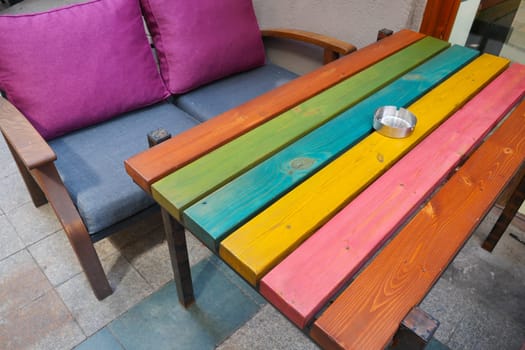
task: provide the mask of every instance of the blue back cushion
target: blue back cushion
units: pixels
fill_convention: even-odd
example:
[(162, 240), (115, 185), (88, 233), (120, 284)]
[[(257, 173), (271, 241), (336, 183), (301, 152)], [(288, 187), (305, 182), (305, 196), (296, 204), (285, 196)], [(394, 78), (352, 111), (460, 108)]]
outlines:
[(298, 75), (278, 66), (271, 64), (266, 64), (264, 66), (239, 74), (228, 77), (201, 87), (197, 89), (179, 96), (175, 98), (175, 104), (180, 108), (202, 121), (206, 121), (218, 115), (247, 101), (271, 90), (291, 80), (295, 79)]

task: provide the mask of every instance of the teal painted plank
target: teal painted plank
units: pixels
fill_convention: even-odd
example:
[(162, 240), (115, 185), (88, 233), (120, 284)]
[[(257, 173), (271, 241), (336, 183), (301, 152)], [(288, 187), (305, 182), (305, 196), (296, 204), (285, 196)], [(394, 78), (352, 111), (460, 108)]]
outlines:
[(216, 248), (218, 244), (225, 236), (265, 208), (335, 157), (349, 148), (371, 132), (374, 112), (379, 107), (385, 105), (408, 106), (431, 89), (477, 56), (477, 51), (458, 46), (453, 46), (405, 75), (391, 84), (274, 155), (221, 188), (200, 200), (183, 212), (183, 216), (186, 226), (212, 249)]

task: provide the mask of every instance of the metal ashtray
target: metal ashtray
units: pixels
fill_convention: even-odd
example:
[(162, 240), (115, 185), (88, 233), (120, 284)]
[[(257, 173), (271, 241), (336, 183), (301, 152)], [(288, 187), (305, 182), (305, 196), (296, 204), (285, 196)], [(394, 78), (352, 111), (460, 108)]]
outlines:
[(385, 106), (376, 110), (373, 123), (373, 126), (376, 131), (385, 136), (393, 138), (403, 138), (411, 135), (415, 127), (417, 120), (416, 116), (406, 109), (402, 108), (398, 108), (395, 106)]

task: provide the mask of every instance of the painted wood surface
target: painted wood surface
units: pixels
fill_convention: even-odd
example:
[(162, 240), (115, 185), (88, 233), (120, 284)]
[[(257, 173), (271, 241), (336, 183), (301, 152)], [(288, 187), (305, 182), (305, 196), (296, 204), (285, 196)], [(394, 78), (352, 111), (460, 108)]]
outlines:
[(153, 148), (139, 154), (125, 161), (126, 171), (141, 188), (150, 193), (150, 186), (163, 177), (238, 136), (291, 108), (335, 84), (353, 75), (424, 37), (422, 34), (407, 30), (403, 30), (377, 43), (372, 44), (307, 74), (220, 115), (181, 134)]
[(516, 64), (508, 69), (390, 169), (264, 277), (260, 284), (260, 293), (298, 326), (303, 328), (329, 299), (338, 290), (349, 280), (376, 250), (419, 206), (422, 202), (475, 146), (480, 143), (487, 134), (525, 94), (525, 66)]
[(404, 139), (392, 139), (373, 133), (341, 156), (297, 187), (222, 241), (219, 252), (221, 257), (250, 283), (256, 285), (259, 279), (337, 212), (396, 161), (407, 152), (450, 115), (458, 109), (508, 65), (508, 60), (488, 55), (482, 55), (408, 108), (418, 117), (418, 125), (411, 136)]
[(420, 302), (455, 256), (492, 205), (495, 199), (509, 180), (519, 169), (525, 158), (525, 103), (522, 103), (501, 126), (469, 159), (459, 170), (364, 270), (321, 316), (314, 324), (310, 335), (326, 349), (381, 349), (385, 347), (410, 309)]
[(152, 187), (152, 196), (176, 218), (180, 220), (180, 212), (200, 198), (271, 155), (300, 137), (376, 91), (388, 83), (447, 47), (448, 43), (429, 37), (423, 39), (346, 80), (317, 95), (241, 136), (158, 181)]
[(238, 227), (321, 167), (373, 131), (372, 121), (375, 110), (384, 105), (392, 105), (406, 107), (477, 56), (480, 52), (459, 46), (454, 46), (434, 57), (376, 93), (300, 139), (196, 203), (184, 211), (183, 221), (190, 231), (216, 251), (219, 242), (234, 229)]

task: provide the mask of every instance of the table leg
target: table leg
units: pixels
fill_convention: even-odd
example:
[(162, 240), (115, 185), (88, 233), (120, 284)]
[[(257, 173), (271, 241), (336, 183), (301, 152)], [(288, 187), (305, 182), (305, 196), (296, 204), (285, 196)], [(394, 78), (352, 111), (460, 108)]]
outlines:
[(510, 197), (507, 202), (501, 214), (493, 228), (486, 239), (482, 244), (482, 248), (492, 253), (492, 251), (516, 214), (525, 199), (525, 174), (521, 179), (519, 184)]
[(416, 305), (409, 313), (402, 322), (394, 337), (393, 342), (388, 349), (391, 350), (420, 350), (425, 349), (428, 344), (431, 340), (439, 325), (439, 322), (430, 315), (417, 306)]
[(165, 209), (161, 209), (164, 226), (173, 270), (174, 274), (174, 278), (180, 303), (185, 307), (190, 305), (195, 301), (194, 296), (186, 240), (184, 227), (173, 218)]

